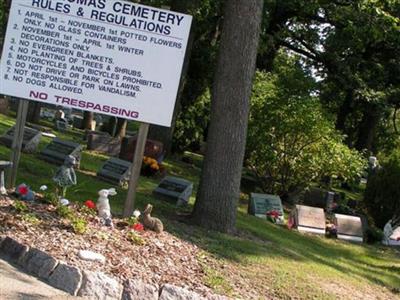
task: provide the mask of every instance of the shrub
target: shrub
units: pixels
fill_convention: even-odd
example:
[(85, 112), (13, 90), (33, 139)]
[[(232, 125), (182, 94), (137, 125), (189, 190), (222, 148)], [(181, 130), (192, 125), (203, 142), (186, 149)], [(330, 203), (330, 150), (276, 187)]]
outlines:
[(76, 217), (71, 220), (71, 225), (73, 229), (76, 234), (84, 234), (87, 230), (87, 222), (85, 219), (77, 217)]
[(400, 151), (397, 151), (387, 158), (387, 160), (381, 163), (382, 167), (374, 172), (369, 176), (364, 196), (364, 202), (368, 212), (374, 221), (377, 227), (382, 228), (388, 221), (394, 217), (400, 217)]

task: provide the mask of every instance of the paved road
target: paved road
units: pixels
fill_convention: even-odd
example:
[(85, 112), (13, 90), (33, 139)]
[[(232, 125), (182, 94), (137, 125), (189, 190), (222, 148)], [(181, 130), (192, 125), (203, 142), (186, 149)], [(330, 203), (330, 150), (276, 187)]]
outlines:
[(54, 288), (31, 276), (24, 273), (8, 263), (0, 259), (0, 300), (39, 300), (52, 299), (56, 300), (77, 299), (83, 299), (81, 298), (71, 296), (59, 290)]

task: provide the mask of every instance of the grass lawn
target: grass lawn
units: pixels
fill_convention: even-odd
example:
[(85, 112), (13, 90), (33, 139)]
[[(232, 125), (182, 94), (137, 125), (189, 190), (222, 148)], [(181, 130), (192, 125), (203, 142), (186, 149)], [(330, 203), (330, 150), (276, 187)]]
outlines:
[[(217, 292), (236, 297), (260, 299), (270, 298), (289, 299), (400, 299), (400, 251), (376, 245), (357, 245), (315, 236), (304, 235), (269, 223), (246, 214), (247, 209), (245, 204), (239, 205), (237, 222), (238, 234), (233, 236), (208, 231), (178, 221), (173, 204), (155, 199), (151, 194), (159, 180), (142, 177), (140, 179), (136, 206), (141, 210), (148, 201), (155, 206), (154, 214), (163, 220), (168, 231), (181, 238), (191, 241), (204, 250), (198, 258), (203, 264), (206, 275), (204, 279), (205, 284), (211, 287)], [(88, 199), (97, 200), (97, 190), (110, 187), (110, 184), (97, 180), (94, 174), (108, 157), (85, 150), (82, 157), (81, 168), (78, 172), (78, 185), (69, 189), (67, 195), (68, 199), (82, 202)], [(53, 188), (52, 177), (57, 167), (39, 160), (38, 155), (23, 154), (18, 174), (18, 183), (25, 182), (36, 191), (43, 183)], [(175, 159), (170, 159), (164, 162), (169, 174), (186, 178), (195, 182), (196, 189), (200, 172), (199, 164), (192, 166)], [(117, 188), (118, 195), (111, 198), (112, 209), (116, 213), (121, 213), (127, 190)], [(14, 119), (0, 115), (0, 134), (5, 131), (14, 124)], [(82, 142), (82, 131), (75, 131), (71, 134), (56, 134), (62, 138)], [(0, 145), (0, 160), (9, 159), (10, 149)], [(43, 138), (39, 148), (44, 147), (51, 139)], [(190, 200), (193, 205), (194, 196)]]

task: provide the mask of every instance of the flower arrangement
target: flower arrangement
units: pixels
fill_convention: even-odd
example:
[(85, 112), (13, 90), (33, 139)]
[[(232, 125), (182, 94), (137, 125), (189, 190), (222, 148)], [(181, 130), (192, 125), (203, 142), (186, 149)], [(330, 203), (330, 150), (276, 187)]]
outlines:
[(276, 210), (270, 210), (272, 211), (268, 211), (266, 214), (267, 219), (276, 224), (283, 224), (284, 221), (281, 212), (280, 212)]
[(150, 157), (144, 156), (143, 161), (142, 167), (141, 171), (142, 175), (147, 176), (153, 176), (159, 173), (162, 167), (161, 166), (156, 160)]
[(144, 225), (139, 222), (139, 218), (141, 214), (140, 211), (136, 210), (133, 213), (133, 214), (128, 220), (129, 227), (135, 231), (140, 232), (144, 230)]

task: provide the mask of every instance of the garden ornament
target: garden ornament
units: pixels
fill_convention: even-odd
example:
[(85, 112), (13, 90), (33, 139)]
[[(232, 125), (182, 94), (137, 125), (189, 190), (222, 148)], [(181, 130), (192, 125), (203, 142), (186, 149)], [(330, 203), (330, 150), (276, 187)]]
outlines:
[(77, 161), (75, 157), (71, 155), (68, 155), (65, 159), (63, 164), (57, 171), (53, 178), (53, 180), (58, 186), (58, 187), (62, 189), (62, 195), (61, 193), (62, 198), (64, 198), (68, 187), (77, 184), (76, 173), (75, 175), (74, 167), (77, 163)]
[(96, 206), (96, 207), (98, 211), (98, 215), (107, 226), (112, 226), (111, 218), (112, 218), (108, 196), (113, 196), (117, 194), (115, 188), (112, 188), (108, 189), (103, 189), (98, 192), (99, 196)]
[(144, 211), (143, 212), (143, 224), (145, 227), (146, 228), (154, 231), (158, 233), (161, 233), (163, 230), (163, 224), (161, 220), (157, 218), (155, 218), (151, 216), (151, 212), (153, 207), (151, 204), (147, 204)]

